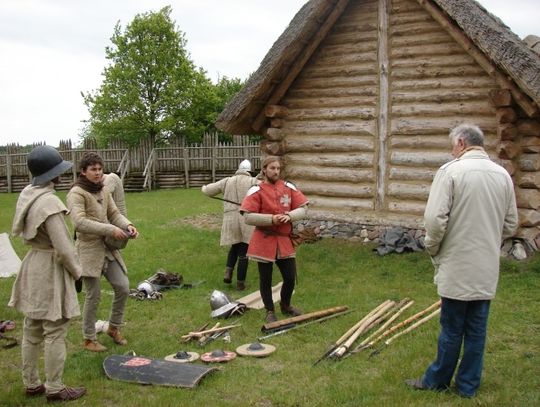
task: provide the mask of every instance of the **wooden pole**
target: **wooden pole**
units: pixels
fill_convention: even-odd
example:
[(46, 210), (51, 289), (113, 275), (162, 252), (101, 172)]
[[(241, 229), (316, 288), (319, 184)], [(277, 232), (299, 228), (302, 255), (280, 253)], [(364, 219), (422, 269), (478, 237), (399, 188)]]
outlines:
[(262, 332), (265, 332), (278, 329), (284, 326), (304, 322), (313, 319), (315, 319), (341, 312), (343, 312), (349, 308), (346, 306), (340, 306), (313, 312), (308, 313), (298, 316), (293, 317), (270, 323), (265, 324), (261, 329)]
[(388, 345), (394, 340), (400, 336), (405, 334), (411, 331), (417, 327), (425, 323), (441, 312), (440, 308), (437, 309), (427, 316), (423, 318), (404, 330), (398, 333), (397, 333), (393, 336), (385, 341), (385, 345)]

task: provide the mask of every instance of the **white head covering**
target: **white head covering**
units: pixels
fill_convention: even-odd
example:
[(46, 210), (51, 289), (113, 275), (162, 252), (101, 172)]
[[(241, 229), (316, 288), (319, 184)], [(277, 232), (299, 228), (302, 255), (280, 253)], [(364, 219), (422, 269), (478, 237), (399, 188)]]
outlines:
[(245, 159), (239, 165), (238, 170), (251, 171), (252, 167), (251, 168), (251, 164), (249, 160)]

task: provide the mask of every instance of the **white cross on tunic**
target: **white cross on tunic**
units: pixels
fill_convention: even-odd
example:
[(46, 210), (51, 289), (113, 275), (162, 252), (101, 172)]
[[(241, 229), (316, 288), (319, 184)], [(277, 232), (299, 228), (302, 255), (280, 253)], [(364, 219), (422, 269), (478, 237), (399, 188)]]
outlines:
[(290, 206), (291, 198), (287, 195), (283, 195), (280, 199), (280, 204), (281, 202), (282, 206), (288, 207)]

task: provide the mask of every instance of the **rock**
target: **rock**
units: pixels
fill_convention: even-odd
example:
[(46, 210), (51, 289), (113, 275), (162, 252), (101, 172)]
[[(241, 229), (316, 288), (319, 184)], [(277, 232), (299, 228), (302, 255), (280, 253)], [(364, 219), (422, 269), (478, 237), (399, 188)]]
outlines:
[(517, 260), (524, 260), (527, 258), (527, 254), (523, 245), (521, 242), (515, 242), (510, 250), (510, 255), (511, 255)]

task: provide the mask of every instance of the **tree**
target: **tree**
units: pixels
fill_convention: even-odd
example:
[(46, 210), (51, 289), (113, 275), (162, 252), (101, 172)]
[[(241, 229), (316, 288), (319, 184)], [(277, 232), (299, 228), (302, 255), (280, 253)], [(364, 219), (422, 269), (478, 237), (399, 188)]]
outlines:
[(136, 144), (142, 138), (148, 137), (155, 143), (159, 143), (191, 126), (193, 114), (189, 112), (191, 108), (204, 74), (196, 69), (185, 48), (186, 42), (184, 35), (170, 18), (171, 8), (167, 6), (158, 12), (138, 14), (123, 32), (118, 21), (111, 39), (113, 45), (106, 48), (106, 57), (110, 62), (102, 74), (104, 79), (99, 89), (93, 93), (82, 94), (90, 113), (89, 132), (101, 145), (106, 144), (112, 138), (118, 138), (130, 144)]

